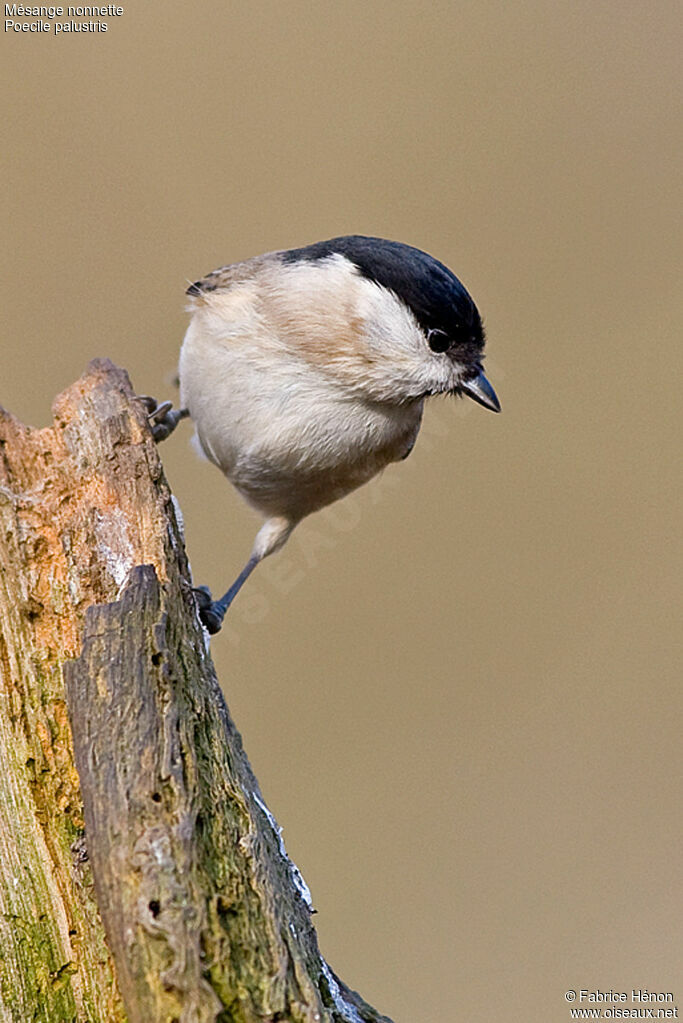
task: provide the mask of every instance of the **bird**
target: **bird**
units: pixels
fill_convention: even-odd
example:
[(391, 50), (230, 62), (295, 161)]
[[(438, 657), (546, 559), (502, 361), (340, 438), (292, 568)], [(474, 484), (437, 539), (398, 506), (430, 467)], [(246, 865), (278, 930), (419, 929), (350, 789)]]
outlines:
[(422, 250), (401, 242), (361, 235), (347, 235), (296, 248), (271, 252), (215, 269), (187, 288), (191, 317), (179, 357), (180, 408), (145, 398), (155, 439), (166, 438), (182, 418), (192, 418), (200, 451), (223, 473), (247, 502), (265, 517), (244, 568), (221, 598), (214, 600), (207, 586), (195, 589), (201, 621), (212, 635), (220, 630), (226, 612), (247, 578), (262, 560), (282, 548), (297, 525), (310, 514), (346, 496), (381, 472), (388, 464), (405, 459), (414, 448), (427, 398), (445, 394), (469, 397), (487, 409), (499, 413), (501, 405), (482, 368), (485, 337), (481, 315), (464, 285), (446, 265)]

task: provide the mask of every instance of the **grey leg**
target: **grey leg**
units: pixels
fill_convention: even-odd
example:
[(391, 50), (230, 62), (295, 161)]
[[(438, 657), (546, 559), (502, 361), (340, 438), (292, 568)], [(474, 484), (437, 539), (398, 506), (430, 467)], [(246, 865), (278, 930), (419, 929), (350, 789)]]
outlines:
[(226, 613), (232, 602), (244, 583), (261, 559), (257, 557), (252, 556), (247, 563), (237, 578), (223, 596), (217, 600), (213, 600), (209, 588), (204, 586), (195, 589), (200, 619), (211, 635), (220, 631)]
[(142, 402), (148, 413), (148, 419), (154, 439), (159, 442), (167, 438), (171, 434), (182, 419), (189, 417), (189, 409), (173, 409), (171, 400), (159, 404), (154, 397), (142, 395), (137, 399)]

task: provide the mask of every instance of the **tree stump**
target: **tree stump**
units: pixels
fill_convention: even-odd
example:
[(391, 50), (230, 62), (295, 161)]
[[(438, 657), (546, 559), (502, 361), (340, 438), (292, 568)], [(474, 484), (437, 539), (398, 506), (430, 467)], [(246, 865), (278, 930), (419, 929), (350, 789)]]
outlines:
[(267, 809), (220, 690), (192, 593), (179, 516), (142, 408), (124, 371), (99, 359), (55, 402), (53, 427), (31, 430), (0, 408), (0, 745), (4, 762), (0, 786), (0, 1012), (3, 1023), (214, 1023), (389, 1023), (334, 975), (318, 951), (308, 889), (285, 851), (276, 822)]

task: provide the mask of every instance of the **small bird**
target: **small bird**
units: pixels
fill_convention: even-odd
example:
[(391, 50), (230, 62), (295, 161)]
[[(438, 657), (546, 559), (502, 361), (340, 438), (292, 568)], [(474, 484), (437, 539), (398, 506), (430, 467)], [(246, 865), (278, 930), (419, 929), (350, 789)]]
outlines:
[(207, 587), (197, 589), (200, 617), (210, 633), (217, 632), (234, 597), (260, 560), (281, 548), (301, 519), (341, 498), (411, 452), (420, 427), (425, 399), (438, 394), (464, 395), (498, 413), (500, 402), (482, 370), (484, 330), (476, 305), (458, 278), (438, 260), (409, 244), (352, 234), (285, 251), (276, 251), (216, 269), (188, 287), (192, 317), (182, 347), (179, 364), (181, 407), (177, 411), (151, 401), (150, 418), (158, 440), (168, 435), (182, 417), (191, 416), (202, 452), (223, 472), (243, 497), (266, 518), (243, 570), (221, 599), (213, 600)]

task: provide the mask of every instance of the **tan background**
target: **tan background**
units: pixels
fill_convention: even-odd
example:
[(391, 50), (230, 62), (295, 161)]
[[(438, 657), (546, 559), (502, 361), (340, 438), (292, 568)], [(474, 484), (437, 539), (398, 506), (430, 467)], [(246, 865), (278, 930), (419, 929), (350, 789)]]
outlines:
[[(485, 316), (489, 339), (488, 370), (503, 403), (503, 416), (448, 400), (433, 408), (413, 457), (346, 502), (302, 525), (286, 551), (261, 568), (239, 600), (212, 651), (266, 797), (314, 894), (321, 948), (339, 974), (399, 1023), (568, 1021), (567, 988), (662, 989), (683, 1003), (681, 884), (681, 692), (676, 495), (677, 400), (681, 358), (674, 180), (680, 140), (677, 119), (677, 5), (672, 2), (333, 2), (188, 3), (133, 0), (104, 36), (2, 36), (4, 142), (1, 402), (35, 425), (48, 422), (50, 401), (94, 356), (107, 355), (128, 368), (139, 391), (166, 396), (185, 325), (183, 284), (219, 264), (345, 232), (377, 234), (418, 244), (449, 264), (469, 286)], [(195, 578), (222, 590), (248, 553), (257, 522), (215, 470), (194, 458), (186, 425), (162, 450), (169, 477), (183, 508)]]

